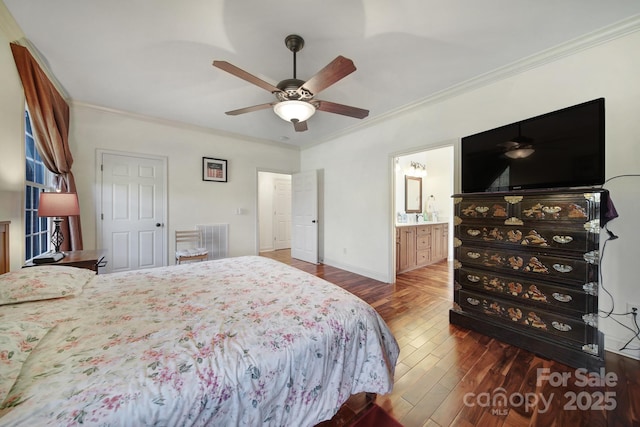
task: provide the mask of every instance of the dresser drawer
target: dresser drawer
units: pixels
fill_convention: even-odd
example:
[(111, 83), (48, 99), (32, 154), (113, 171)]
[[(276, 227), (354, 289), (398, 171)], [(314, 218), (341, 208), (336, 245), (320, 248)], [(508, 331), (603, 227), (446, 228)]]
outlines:
[(593, 343), (597, 333), (597, 329), (581, 321), (543, 310), (534, 308), (498, 298), (493, 298), (484, 294), (459, 290), (459, 304), (463, 311), (469, 311), (485, 315), (500, 321), (504, 321), (513, 326), (536, 334), (559, 337), (565, 342), (580, 348), (584, 345)]
[(598, 307), (594, 305), (594, 296), (597, 291), (597, 283), (593, 282), (586, 284), (581, 287), (563, 287), (538, 280), (512, 276), (474, 269), (461, 268), (454, 271), (457, 286), (468, 291), (480, 291), (493, 294), (497, 297), (508, 299), (522, 303), (535, 305), (546, 310), (561, 310), (568, 316), (582, 319), (583, 313), (597, 313)]
[(591, 232), (582, 227), (552, 227), (548, 225), (532, 226), (515, 226), (497, 225), (491, 226), (462, 222), (456, 228), (456, 235), (463, 241), (472, 244), (480, 242), (486, 244), (497, 244), (507, 246), (513, 246), (519, 249), (537, 248), (561, 251), (569, 251), (581, 253), (586, 253), (598, 248), (599, 234)]
[(524, 220), (532, 220), (559, 223), (573, 223), (582, 224), (589, 219), (599, 219), (599, 211), (600, 193), (577, 193), (571, 194), (525, 195), (520, 202), (514, 205), (516, 209), (514, 215)]
[(597, 257), (597, 254), (585, 254), (582, 258), (557, 256), (539, 252), (519, 251), (508, 248), (469, 246), (462, 244), (456, 250), (457, 267), (479, 267), (484, 269), (489, 268), (497, 272), (525, 275), (538, 280), (551, 280), (563, 284), (581, 286), (585, 283), (599, 281), (597, 276), (598, 270), (597, 259), (591, 261), (590, 256)]
[(506, 195), (491, 195), (475, 194), (458, 196), (454, 198), (456, 216), (461, 220), (480, 220), (491, 223), (500, 222), (509, 224), (526, 223), (531, 221), (540, 222), (573, 224), (578, 226), (582, 226), (589, 221), (595, 221), (599, 226), (601, 193), (596, 192), (548, 193), (514, 193)]
[(509, 203), (502, 197), (473, 197), (475, 196), (467, 197), (466, 196), (456, 201), (455, 208), (456, 216), (462, 219), (494, 219), (504, 221), (509, 215)]

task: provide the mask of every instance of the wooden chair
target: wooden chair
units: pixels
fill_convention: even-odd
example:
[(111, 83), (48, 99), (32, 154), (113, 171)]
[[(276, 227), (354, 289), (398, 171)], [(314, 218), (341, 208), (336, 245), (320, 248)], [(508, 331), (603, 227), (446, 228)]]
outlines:
[(181, 264), (182, 262), (199, 261), (208, 260), (208, 250), (202, 246), (202, 236), (200, 230), (184, 230), (184, 231), (175, 231), (176, 257), (176, 264)]

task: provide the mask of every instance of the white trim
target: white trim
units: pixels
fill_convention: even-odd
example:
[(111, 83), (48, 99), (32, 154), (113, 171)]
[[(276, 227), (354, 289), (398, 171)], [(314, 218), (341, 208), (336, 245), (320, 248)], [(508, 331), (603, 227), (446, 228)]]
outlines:
[(385, 283), (391, 284), (394, 282), (390, 282), (388, 276), (366, 269), (359, 268), (359, 267), (343, 263), (339, 261), (334, 260), (325, 258), (321, 264), (322, 264), (337, 268), (369, 278)]
[(640, 351), (637, 344), (638, 340), (634, 340), (630, 343), (630, 347), (634, 348), (636, 350), (619, 350), (628, 342), (628, 338), (624, 340), (613, 337), (609, 335), (605, 335), (605, 346), (604, 350), (635, 359), (640, 361)]
[(180, 121), (162, 118), (106, 107), (105, 107), (72, 99), (68, 101), (70, 106), (91, 109), (112, 114), (150, 123), (158, 124), (186, 130), (191, 130), (210, 134), (218, 136), (232, 138), (250, 142), (260, 143), (296, 151), (300, 151), (300, 147), (296, 145), (269, 140), (250, 137), (203, 126), (188, 123)]
[(298, 171), (288, 171), (271, 168), (257, 167), (255, 173), (255, 184), (256, 188), (255, 195), (255, 207), (256, 205), (254, 222), (255, 226), (255, 251), (254, 255), (258, 255), (261, 251), (260, 244), (260, 214), (259, 210), (260, 202), (260, 196), (259, 192), (260, 186), (260, 172), (278, 174), (287, 175), (291, 176)]
[(502, 80), (509, 77), (519, 74), (593, 47), (627, 35), (635, 32), (640, 31), (640, 14), (638, 14), (596, 31), (526, 57), (483, 74), (479, 75), (443, 90), (432, 94), (422, 99), (362, 122), (350, 127), (326, 136), (301, 148), (306, 149), (333, 140), (357, 130), (366, 128), (387, 120), (393, 119), (397, 116), (426, 105), (438, 103), (442, 101)]

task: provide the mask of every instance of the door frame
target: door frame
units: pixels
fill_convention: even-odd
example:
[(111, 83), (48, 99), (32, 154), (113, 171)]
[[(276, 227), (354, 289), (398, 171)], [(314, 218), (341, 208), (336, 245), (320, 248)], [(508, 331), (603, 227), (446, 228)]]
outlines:
[(287, 247), (279, 248), (275, 242), (277, 242), (277, 238), (279, 235), (278, 229), (279, 230), (276, 212), (279, 212), (276, 210), (277, 206), (277, 191), (275, 191), (275, 187), (278, 183), (289, 182), (289, 222), (291, 223), (291, 212), (292, 202), (291, 185), (292, 175), (284, 175), (289, 177), (288, 181), (287, 179), (280, 177), (276, 177), (274, 180), (274, 191), (272, 195), (272, 203), (274, 214), (272, 218), (272, 238), (274, 249), (275, 250), (291, 248), (291, 225), (289, 227), (289, 238)]
[(163, 254), (162, 252), (163, 267), (169, 264), (168, 250), (168, 202), (168, 158), (165, 156), (160, 156), (144, 153), (138, 153), (104, 149), (96, 149), (95, 187), (94, 196), (94, 206), (96, 206), (96, 247), (99, 248), (103, 246), (102, 238), (103, 228), (102, 214), (103, 212), (102, 189), (102, 158), (104, 154), (108, 154), (128, 157), (132, 157), (162, 161), (162, 166), (164, 179), (163, 186), (164, 188), (163, 195), (165, 203), (162, 207), (163, 216), (165, 220), (165, 225), (161, 234), (162, 238)]
[[(393, 152), (389, 154), (389, 166), (391, 193), (390, 209), (389, 254), (389, 271), (390, 283), (396, 283), (396, 259), (397, 255), (396, 250), (396, 236), (395, 232), (396, 218), (395, 206), (396, 196), (396, 184), (395, 159), (399, 157), (451, 147), (453, 148), (453, 169), (451, 174), (453, 179), (452, 185), (454, 194), (460, 191), (461, 172), (460, 165), (461, 151), (459, 138), (455, 139), (447, 140), (431, 145), (418, 147), (401, 151)], [(452, 241), (453, 234), (450, 229), (448, 247), (449, 252), (448, 259), (452, 253), (453, 246)], [(453, 218), (449, 218), (449, 227), (452, 224)]]
[(256, 208), (255, 213), (255, 254), (259, 256), (260, 250), (260, 183), (260, 172), (292, 176), (295, 172), (288, 170), (282, 170), (269, 168), (265, 168), (257, 167), (255, 174), (255, 186), (256, 190), (255, 195), (255, 204)]

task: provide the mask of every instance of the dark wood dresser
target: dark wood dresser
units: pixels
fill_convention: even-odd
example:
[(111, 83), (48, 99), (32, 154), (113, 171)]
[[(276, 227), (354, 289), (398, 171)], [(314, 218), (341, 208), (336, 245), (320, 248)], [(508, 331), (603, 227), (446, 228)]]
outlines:
[(548, 358), (578, 368), (596, 369), (604, 365), (604, 336), (598, 329), (599, 235), (601, 223), (601, 206), (608, 196), (607, 190), (584, 190), (533, 191), (490, 193), (474, 193), (454, 195), (455, 228), (454, 303), (450, 315), (450, 322), (482, 333)]

